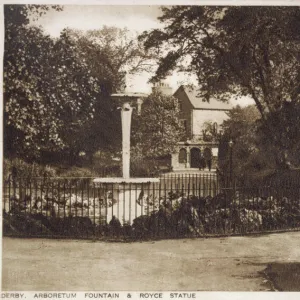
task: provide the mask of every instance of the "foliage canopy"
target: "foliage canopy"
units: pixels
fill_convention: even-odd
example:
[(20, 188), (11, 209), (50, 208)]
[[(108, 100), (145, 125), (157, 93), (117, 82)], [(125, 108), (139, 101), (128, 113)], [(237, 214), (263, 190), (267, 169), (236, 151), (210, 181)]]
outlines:
[(55, 39), (47, 35), (39, 28), (30, 26), (30, 18), (37, 18), (51, 9), (61, 10), (61, 6), (33, 5), (5, 5), (4, 97), (4, 153), (6, 157), (19, 157), (29, 161), (52, 162), (75, 164), (83, 153), (90, 158), (99, 149), (114, 149), (120, 146), (120, 118), (109, 95), (124, 86), (125, 72), (133, 73), (142, 70), (148, 65), (146, 61), (150, 58), (135, 38), (130, 36), (127, 30), (108, 27), (95, 31), (90, 31), (85, 33), (68, 29), (63, 30), (59, 38)]
[[(155, 81), (165, 77), (169, 72), (176, 69), (183, 70), (196, 74), (199, 85), (199, 95), (206, 101), (214, 97), (224, 102), (234, 95), (238, 96), (249, 96), (254, 100), (265, 128), (267, 138), (278, 150), (277, 165), (285, 165), (290, 158), (291, 154), (289, 150), (292, 143), (288, 125), (284, 121), (279, 123), (270, 121), (278, 114), (282, 114), (287, 105), (292, 109), (299, 110), (300, 74), (300, 7), (239, 7), (173, 6), (161, 8), (163, 13), (159, 20), (166, 25), (161, 29), (156, 29), (139, 36), (144, 42), (146, 49), (157, 49), (161, 55), (156, 73), (152, 80)], [(300, 129), (299, 120), (294, 119), (297, 123), (293, 125)]]

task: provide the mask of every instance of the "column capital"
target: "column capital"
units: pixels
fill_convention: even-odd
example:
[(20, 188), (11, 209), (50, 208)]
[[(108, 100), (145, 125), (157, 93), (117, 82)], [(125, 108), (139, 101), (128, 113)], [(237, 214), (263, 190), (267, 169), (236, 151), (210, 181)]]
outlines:
[(129, 102), (126, 102), (121, 105), (123, 106), (119, 108), (123, 111), (132, 111), (133, 109), (133, 108), (130, 104)]

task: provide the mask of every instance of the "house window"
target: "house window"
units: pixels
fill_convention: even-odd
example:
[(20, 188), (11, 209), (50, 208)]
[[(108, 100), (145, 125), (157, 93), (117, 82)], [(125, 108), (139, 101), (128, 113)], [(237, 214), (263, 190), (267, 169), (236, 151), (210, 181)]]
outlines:
[(187, 120), (183, 120), (183, 125), (185, 133), (187, 134)]
[(181, 150), (180, 148), (179, 155), (179, 163), (186, 163), (187, 161), (187, 153), (186, 149), (182, 148)]
[(218, 125), (215, 121), (214, 123), (213, 126), (213, 132), (215, 136), (218, 132)]
[(187, 130), (187, 120), (185, 119), (181, 119), (183, 120), (180, 120), (182, 126), (185, 133), (186, 135), (188, 131)]
[(179, 109), (181, 112), (183, 108), (182, 103), (183, 102), (179, 101)]
[(189, 137), (188, 128), (188, 124), (186, 119), (182, 119), (181, 118), (180, 123), (182, 130), (182, 132), (180, 140), (182, 141), (186, 141)]

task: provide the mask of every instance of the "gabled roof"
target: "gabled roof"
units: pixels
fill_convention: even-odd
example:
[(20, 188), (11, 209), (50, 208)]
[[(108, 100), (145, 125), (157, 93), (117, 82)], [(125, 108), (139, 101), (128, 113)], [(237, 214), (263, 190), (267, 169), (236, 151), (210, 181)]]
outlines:
[(183, 90), (192, 105), (194, 109), (215, 110), (228, 110), (232, 109), (232, 104), (216, 100), (216, 99), (212, 98), (208, 101), (210, 102), (204, 101), (198, 96), (199, 92), (197, 88), (195, 88), (188, 86), (183, 85), (179, 87), (179, 89), (174, 93), (174, 97), (179, 90)]

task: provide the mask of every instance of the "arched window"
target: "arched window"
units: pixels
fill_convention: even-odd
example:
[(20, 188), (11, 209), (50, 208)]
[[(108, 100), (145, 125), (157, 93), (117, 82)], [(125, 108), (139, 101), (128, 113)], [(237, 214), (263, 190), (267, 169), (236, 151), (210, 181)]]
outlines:
[(199, 168), (200, 166), (200, 164), (201, 152), (199, 148), (192, 148), (190, 152), (190, 155), (191, 159), (190, 164), (191, 168)]
[(179, 155), (179, 163), (186, 163), (187, 161), (187, 153), (186, 149), (182, 148), (181, 150), (180, 148)]

